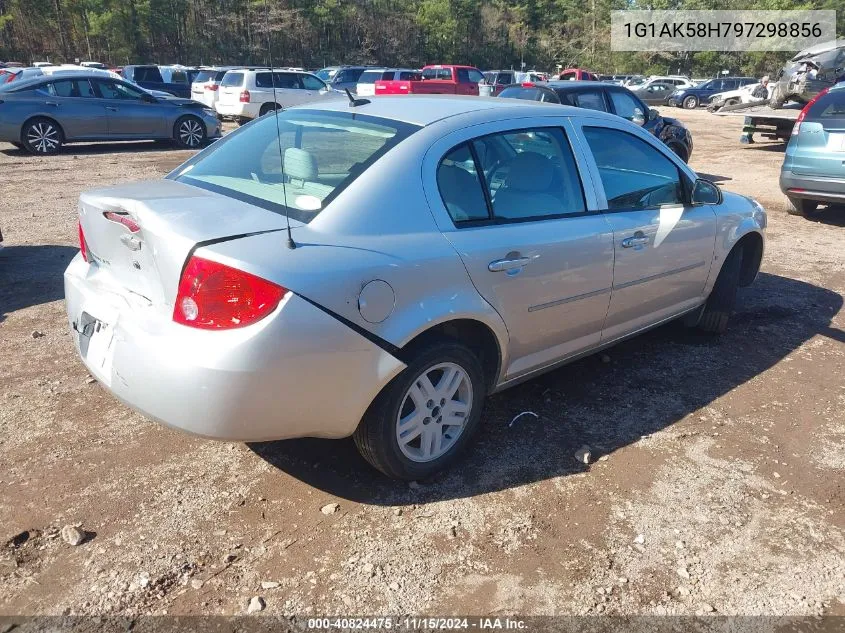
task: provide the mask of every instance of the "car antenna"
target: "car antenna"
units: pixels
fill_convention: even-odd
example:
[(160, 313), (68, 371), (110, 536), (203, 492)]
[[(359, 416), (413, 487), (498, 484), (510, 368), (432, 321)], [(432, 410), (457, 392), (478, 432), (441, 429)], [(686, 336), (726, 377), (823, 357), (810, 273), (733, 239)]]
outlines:
[(292, 237), (286, 193), (284, 162), (278, 117), (280, 109), (276, 96), (275, 74), (273, 64), (269, 20), (269, 12), (268, 1), (264, 0), (265, 14), (265, 25), (267, 29), (268, 59), (270, 68), (271, 82), (273, 95), (274, 109), (273, 113), (277, 135), (277, 141), (282, 179), (283, 201), (284, 201), (287, 235), (287, 245), (288, 249), (295, 249), (297, 246)]
[(349, 99), (349, 107), (355, 107), (370, 104), (370, 100), (357, 98), (353, 97), (352, 93), (350, 92), (349, 88), (345, 88), (344, 90), (347, 95)]

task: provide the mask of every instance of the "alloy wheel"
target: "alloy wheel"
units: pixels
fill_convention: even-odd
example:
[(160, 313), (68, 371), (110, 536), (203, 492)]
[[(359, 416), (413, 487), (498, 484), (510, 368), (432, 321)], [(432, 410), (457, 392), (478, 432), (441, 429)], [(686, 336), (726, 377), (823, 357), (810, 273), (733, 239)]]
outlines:
[(400, 450), (409, 459), (415, 462), (429, 462), (446, 454), (454, 445), (463, 432), (473, 406), (473, 391), (470, 377), (464, 369), (451, 361), (426, 368), (407, 390), (402, 400), (396, 422), (396, 436)]
[(201, 125), (198, 121), (192, 119), (184, 120), (179, 127), (179, 137), (183, 144), (188, 147), (197, 147), (201, 142), (203, 138), (203, 133)]
[(50, 153), (54, 151), (58, 148), (60, 139), (58, 129), (51, 123), (44, 121), (39, 121), (32, 124), (28, 129), (26, 138), (28, 146), (38, 153)]

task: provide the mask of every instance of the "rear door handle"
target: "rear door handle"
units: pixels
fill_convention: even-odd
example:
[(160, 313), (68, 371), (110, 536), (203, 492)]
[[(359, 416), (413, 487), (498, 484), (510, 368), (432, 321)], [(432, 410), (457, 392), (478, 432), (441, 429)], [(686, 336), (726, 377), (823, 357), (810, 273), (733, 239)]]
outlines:
[(106, 106), (106, 110), (116, 112), (120, 109), (119, 108), (115, 106)]
[(531, 258), (527, 257), (515, 257), (517, 258), (495, 260), (489, 263), (488, 270), (492, 272), (499, 272), (512, 270), (521, 268), (530, 263)]
[(622, 240), (621, 244), (623, 248), (630, 248), (644, 245), (648, 244), (650, 238), (639, 232), (633, 236), (626, 238)]

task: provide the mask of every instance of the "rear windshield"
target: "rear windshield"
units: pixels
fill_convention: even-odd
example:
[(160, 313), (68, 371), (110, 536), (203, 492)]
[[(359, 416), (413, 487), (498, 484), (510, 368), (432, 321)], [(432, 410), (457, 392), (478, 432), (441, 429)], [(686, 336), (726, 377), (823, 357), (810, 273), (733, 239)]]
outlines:
[(831, 119), (845, 119), (845, 89), (839, 89), (830, 92), (823, 96), (811, 106), (806, 115), (806, 120), (810, 121), (814, 120), (817, 121)]
[[(185, 183), (232, 197), (304, 222), (309, 222), (343, 190), (380, 157), (419, 128), (412, 125), (391, 120), (357, 114), (290, 109), (279, 113), (277, 117), (262, 117), (219, 141), (167, 177)], [(284, 157), (284, 171), (280, 157)]]
[(383, 76), (388, 74), (381, 70), (368, 70), (361, 74), (358, 80), (358, 83), (367, 84), (372, 84), (379, 80), (386, 79), (390, 78)]
[(513, 98), (527, 100), (539, 101), (541, 97), (541, 91), (537, 88), (510, 87), (504, 89), (499, 95), (500, 98)]
[(221, 82), (221, 86), (226, 87), (238, 87), (242, 86), (244, 77), (244, 73), (234, 73), (230, 72), (226, 73)]
[(215, 71), (201, 70), (197, 75), (194, 80), (195, 83), (202, 83), (207, 81), (211, 79), (215, 75)]

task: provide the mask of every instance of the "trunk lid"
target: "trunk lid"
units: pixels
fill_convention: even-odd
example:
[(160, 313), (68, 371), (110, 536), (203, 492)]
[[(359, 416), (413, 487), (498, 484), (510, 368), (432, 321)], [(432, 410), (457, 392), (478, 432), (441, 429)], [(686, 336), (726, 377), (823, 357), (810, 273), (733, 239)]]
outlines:
[(80, 196), (79, 213), (91, 264), (97, 265), (115, 285), (145, 298), (153, 304), (172, 304), (186, 258), (197, 243), (224, 239), (229, 237), (284, 229), (286, 225), (284, 216), (235, 199), (171, 180), (148, 181), (85, 192)]

